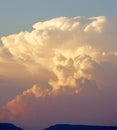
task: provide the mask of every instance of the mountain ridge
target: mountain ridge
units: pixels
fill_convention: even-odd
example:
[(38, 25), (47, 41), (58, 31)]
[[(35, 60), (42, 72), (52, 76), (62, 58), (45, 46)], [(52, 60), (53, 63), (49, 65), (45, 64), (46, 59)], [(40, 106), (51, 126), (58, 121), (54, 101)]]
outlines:
[(25, 130), (11, 123), (0, 123), (0, 130)]
[(56, 125), (48, 127), (49, 128), (42, 129), (45, 130), (117, 130), (117, 126), (103, 126), (89, 125), (78, 125), (64, 124), (56, 124)]

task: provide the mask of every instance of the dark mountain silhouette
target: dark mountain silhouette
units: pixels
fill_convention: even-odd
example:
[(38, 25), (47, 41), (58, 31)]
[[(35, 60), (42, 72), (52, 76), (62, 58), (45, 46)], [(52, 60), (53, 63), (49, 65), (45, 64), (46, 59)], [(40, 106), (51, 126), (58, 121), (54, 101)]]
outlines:
[(50, 127), (43, 130), (117, 130), (117, 126), (97, 126), (83, 125), (75, 125), (61, 124), (56, 124), (58, 125), (50, 126)]
[(0, 123), (0, 130), (25, 130), (23, 129), (18, 127), (10, 123)]

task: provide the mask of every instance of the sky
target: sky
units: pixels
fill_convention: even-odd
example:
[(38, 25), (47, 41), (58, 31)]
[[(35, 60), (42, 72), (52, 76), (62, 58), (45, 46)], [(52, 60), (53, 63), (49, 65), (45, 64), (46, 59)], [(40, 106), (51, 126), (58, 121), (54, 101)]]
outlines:
[(1, 18), (0, 23), (0, 35), (1, 39), (0, 44), (0, 122), (11, 122), (27, 130), (41, 130), (51, 125), (64, 123), (68, 124), (101, 125), (110, 125), (114, 126), (117, 125), (117, 105), (116, 101), (117, 97), (117, 87), (116, 83), (117, 71), (117, 4), (115, 0), (45, 0), (32, 0), (34, 1), (22, 0), (18, 1), (14, 0), (10, 1), (0, 0), (0, 14)]
[(66, 16), (66, 17), (83, 16), (98, 16), (102, 15), (106, 16), (115, 17), (117, 16), (117, 5), (116, 0), (32, 0), (20, 0), (18, 1), (14, 0), (10, 1), (6, 0), (0, 0), (0, 14), (1, 18), (0, 23), (0, 36), (9, 35), (7, 34), (17, 33), (21, 31), (30, 30), (33, 24), (39, 21), (42, 21), (57, 17)]

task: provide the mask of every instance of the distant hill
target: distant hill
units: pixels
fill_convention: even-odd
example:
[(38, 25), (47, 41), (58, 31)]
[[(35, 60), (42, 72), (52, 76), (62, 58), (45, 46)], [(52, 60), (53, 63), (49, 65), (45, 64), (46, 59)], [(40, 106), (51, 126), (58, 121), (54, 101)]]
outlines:
[(43, 130), (117, 130), (117, 126), (96, 126), (82, 125), (75, 125), (61, 124), (56, 124), (58, 125), (50, 126), (50, 127)]
[(23, 129), (18, 127), (10, 123), (0, 123), (0, 130), (25, 130)]

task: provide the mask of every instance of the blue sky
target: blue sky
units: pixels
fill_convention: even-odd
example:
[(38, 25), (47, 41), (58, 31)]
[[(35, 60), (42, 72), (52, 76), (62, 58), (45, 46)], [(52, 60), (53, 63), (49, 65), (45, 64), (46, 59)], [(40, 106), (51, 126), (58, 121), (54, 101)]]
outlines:
[(37, 22), (40, 21), (42, 21), (53, 18), (63, 16), (71, 17), (76, 16), (96, 16), (103, 15), (111, 17), (116, 17), (117, 15), (117, 9), (116, 0), (18, 0), (0, 0), (0, 36), (9, 35), (7, 34), (17, 33), (21, 31), (27, 30), (31, 30), (32, 25)]

